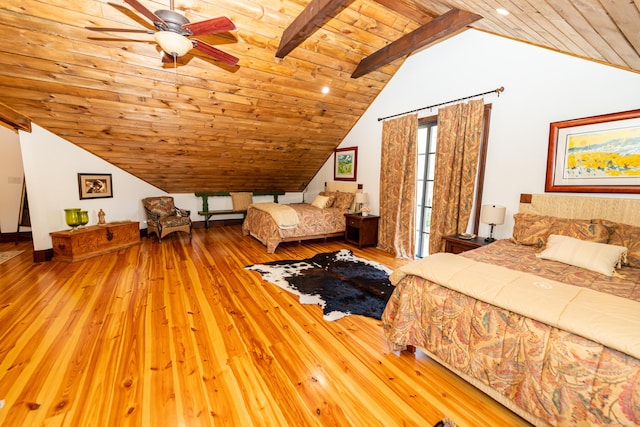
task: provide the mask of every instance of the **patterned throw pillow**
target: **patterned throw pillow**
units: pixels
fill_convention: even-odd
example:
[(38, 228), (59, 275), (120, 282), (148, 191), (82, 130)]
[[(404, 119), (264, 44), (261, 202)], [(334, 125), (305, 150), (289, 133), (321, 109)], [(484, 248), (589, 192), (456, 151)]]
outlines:
[(512, 241), (518, 244), (530, 246), (534, 246), (540, 249), (546, 244), (546, 240), (549, 234), (550, 222), (550, 218), (547, 216), (525, 213), (516, 213), (514, 216), (515, 223), (513, 228)]
[(326, 208), (333, 207), (333, 206), (335, 202), (335, 194), (331, 192), (324, 192), (324, 191), (319, 193), (320, 196), (325, 196), (329, 198), (329, 199), (326, 206), (325, 205)]
[(566, 236), (586, 241), (598, 243), (608, 243), (611, 235), (611, 228), (604, 225), (595, 223), (589, 220), (561, 218), (527, 213), (518, 213), (514, 215), (515, 222), (512, 240), (518, 244), (534, 246), (539, 249), (544, 249), (547, 242), (548, 236), (552, 234)]
[(602, 224), (598, 224), (594, 223), (590, 220), (572, 219), (550, 217), (551, 223), (549, 231), (549, 234), (561, 235), (571, 237), (585, 241), (600, 243), (608, 243), (611, 233), (611, 229)]
[(355, 193), (341, 192), (320, 192), (319, 194), (324, 196), (328, 196), (334, 200), (331, 207), (345, 211), (349, 210), (352, 204), (355, 197)]
[(346, 211), (350, 209), (353, 203), (355, 197), (355, 193), (341, 192), (335, 192), (335, 198), (334, 207), (341, 210)]
[(640, 227), (628, 224), (618, 223), (611, 221), (599, 219), (595, 219), (591, 222), (598, 224), (601, 224), (609, 228), (611, 232), (608, 242), (609, 244), (622, 246), (628, 248), (627, 259), (627, 264), (632, 267), (640, 268)]

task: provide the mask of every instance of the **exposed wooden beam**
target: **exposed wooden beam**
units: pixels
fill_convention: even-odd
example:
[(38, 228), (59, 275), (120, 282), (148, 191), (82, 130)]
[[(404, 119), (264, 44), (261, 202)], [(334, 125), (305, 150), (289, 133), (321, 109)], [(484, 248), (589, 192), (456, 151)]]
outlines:
[(16, 130), (23, 130), (31, 133), (31, 123), (30, 119), (26, 117), (5, 105), (0, 102), (0, 122), (5, 124)]
[(482, 18), (482, 16), (469, 12), (457, 9), (453, 9), (436, 18), (410, 33), (363, 59), (356, 68), (351, 77), (356, 78), (360, 77), (382, 66), (429, 44), (444, 40), (446, 38), (461, 31), (468, 25)]
[(302, 12), (285, 30), (275, 56), (279, 58), (283, 58), (308, 37), (327, 17), (333, 13), (348, 0), (312, 0)]

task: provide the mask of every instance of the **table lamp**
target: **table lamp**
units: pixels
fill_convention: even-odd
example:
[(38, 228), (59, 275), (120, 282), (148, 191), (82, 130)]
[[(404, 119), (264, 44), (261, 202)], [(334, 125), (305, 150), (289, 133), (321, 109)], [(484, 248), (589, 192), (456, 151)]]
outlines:
[(490, 205), (483, 205), (482, 208), (481, 218), (481, 222), (490, 225), (490, 232), (489, 237), (485, 238), (485, 242), (491, 242), (495, 241), (494, 234), (494, 226), (504, 224), (506, 209), (504, 206)]
[(368, 203), (368, 194), (363, 192), (357, 192), (355, 196), (356, 212), (362, 213), (362, 208), (365, 203)]

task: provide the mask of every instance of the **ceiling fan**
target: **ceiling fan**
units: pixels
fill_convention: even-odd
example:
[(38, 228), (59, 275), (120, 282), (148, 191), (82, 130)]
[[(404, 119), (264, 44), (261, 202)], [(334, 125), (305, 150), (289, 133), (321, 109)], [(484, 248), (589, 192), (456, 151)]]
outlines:
[(123, 0), (151, 21), (156, 30), (112, 28), (98, 27), (85, 27), (90, 30), (109, 32), (129, 32), (153, 34), (155, 40), (163, 51), (163, 63), (175, 62), (177, 57), (184, 55), (193, 48), (218, 60), (229, 65), (234, 66), (238, 63), (239, 59), (200, 40), (188, 38), (192, 36), (215, 34), (230, 31), (236, 28), (232, 21), (225, 17), (220, 17), (192, 23), (184, 16), (174, 11), (173, 0), (170, 3), (170, 10), (158, 10), (154, 13), (148, 9), (137, 0)]

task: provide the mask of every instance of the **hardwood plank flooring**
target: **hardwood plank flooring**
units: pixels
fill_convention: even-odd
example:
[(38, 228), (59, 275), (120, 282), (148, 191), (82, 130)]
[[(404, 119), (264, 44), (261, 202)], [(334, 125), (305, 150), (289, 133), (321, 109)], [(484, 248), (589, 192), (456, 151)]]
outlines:
[(281, 259), (298, 259), (347, 247), (357, 255), (396, 268), (406, 263), (374, 248), (357, 249), (340, 240), (282, 244), (274, 254), (267, 254), (264, 247), (253, 238), (241, 236), (240, 225), (195, 229), (191, 241), (186, 234), (174, 234), (159, 244), (155, 238), (143, 238), (140, 246), (74, 263), (57, 262), (33, 263), (31, 242), (0, 243), (0, 250), (25, 249), (24, 253), (0, 265), (0, 400), (6, 401), (0, 412), (0, 426), (309, 426), (318, 425), (361, 426), (432, 425), (447, 415), (459, 426), (517, 426), (529, 424), (421, 353), (389, 352), (378, 320), (352, 315), (334, 322), (323, 321), (320, 306), (300, 305), (295, 296), (263, 280), (256, 272), (244, 270), (243, 266)]

